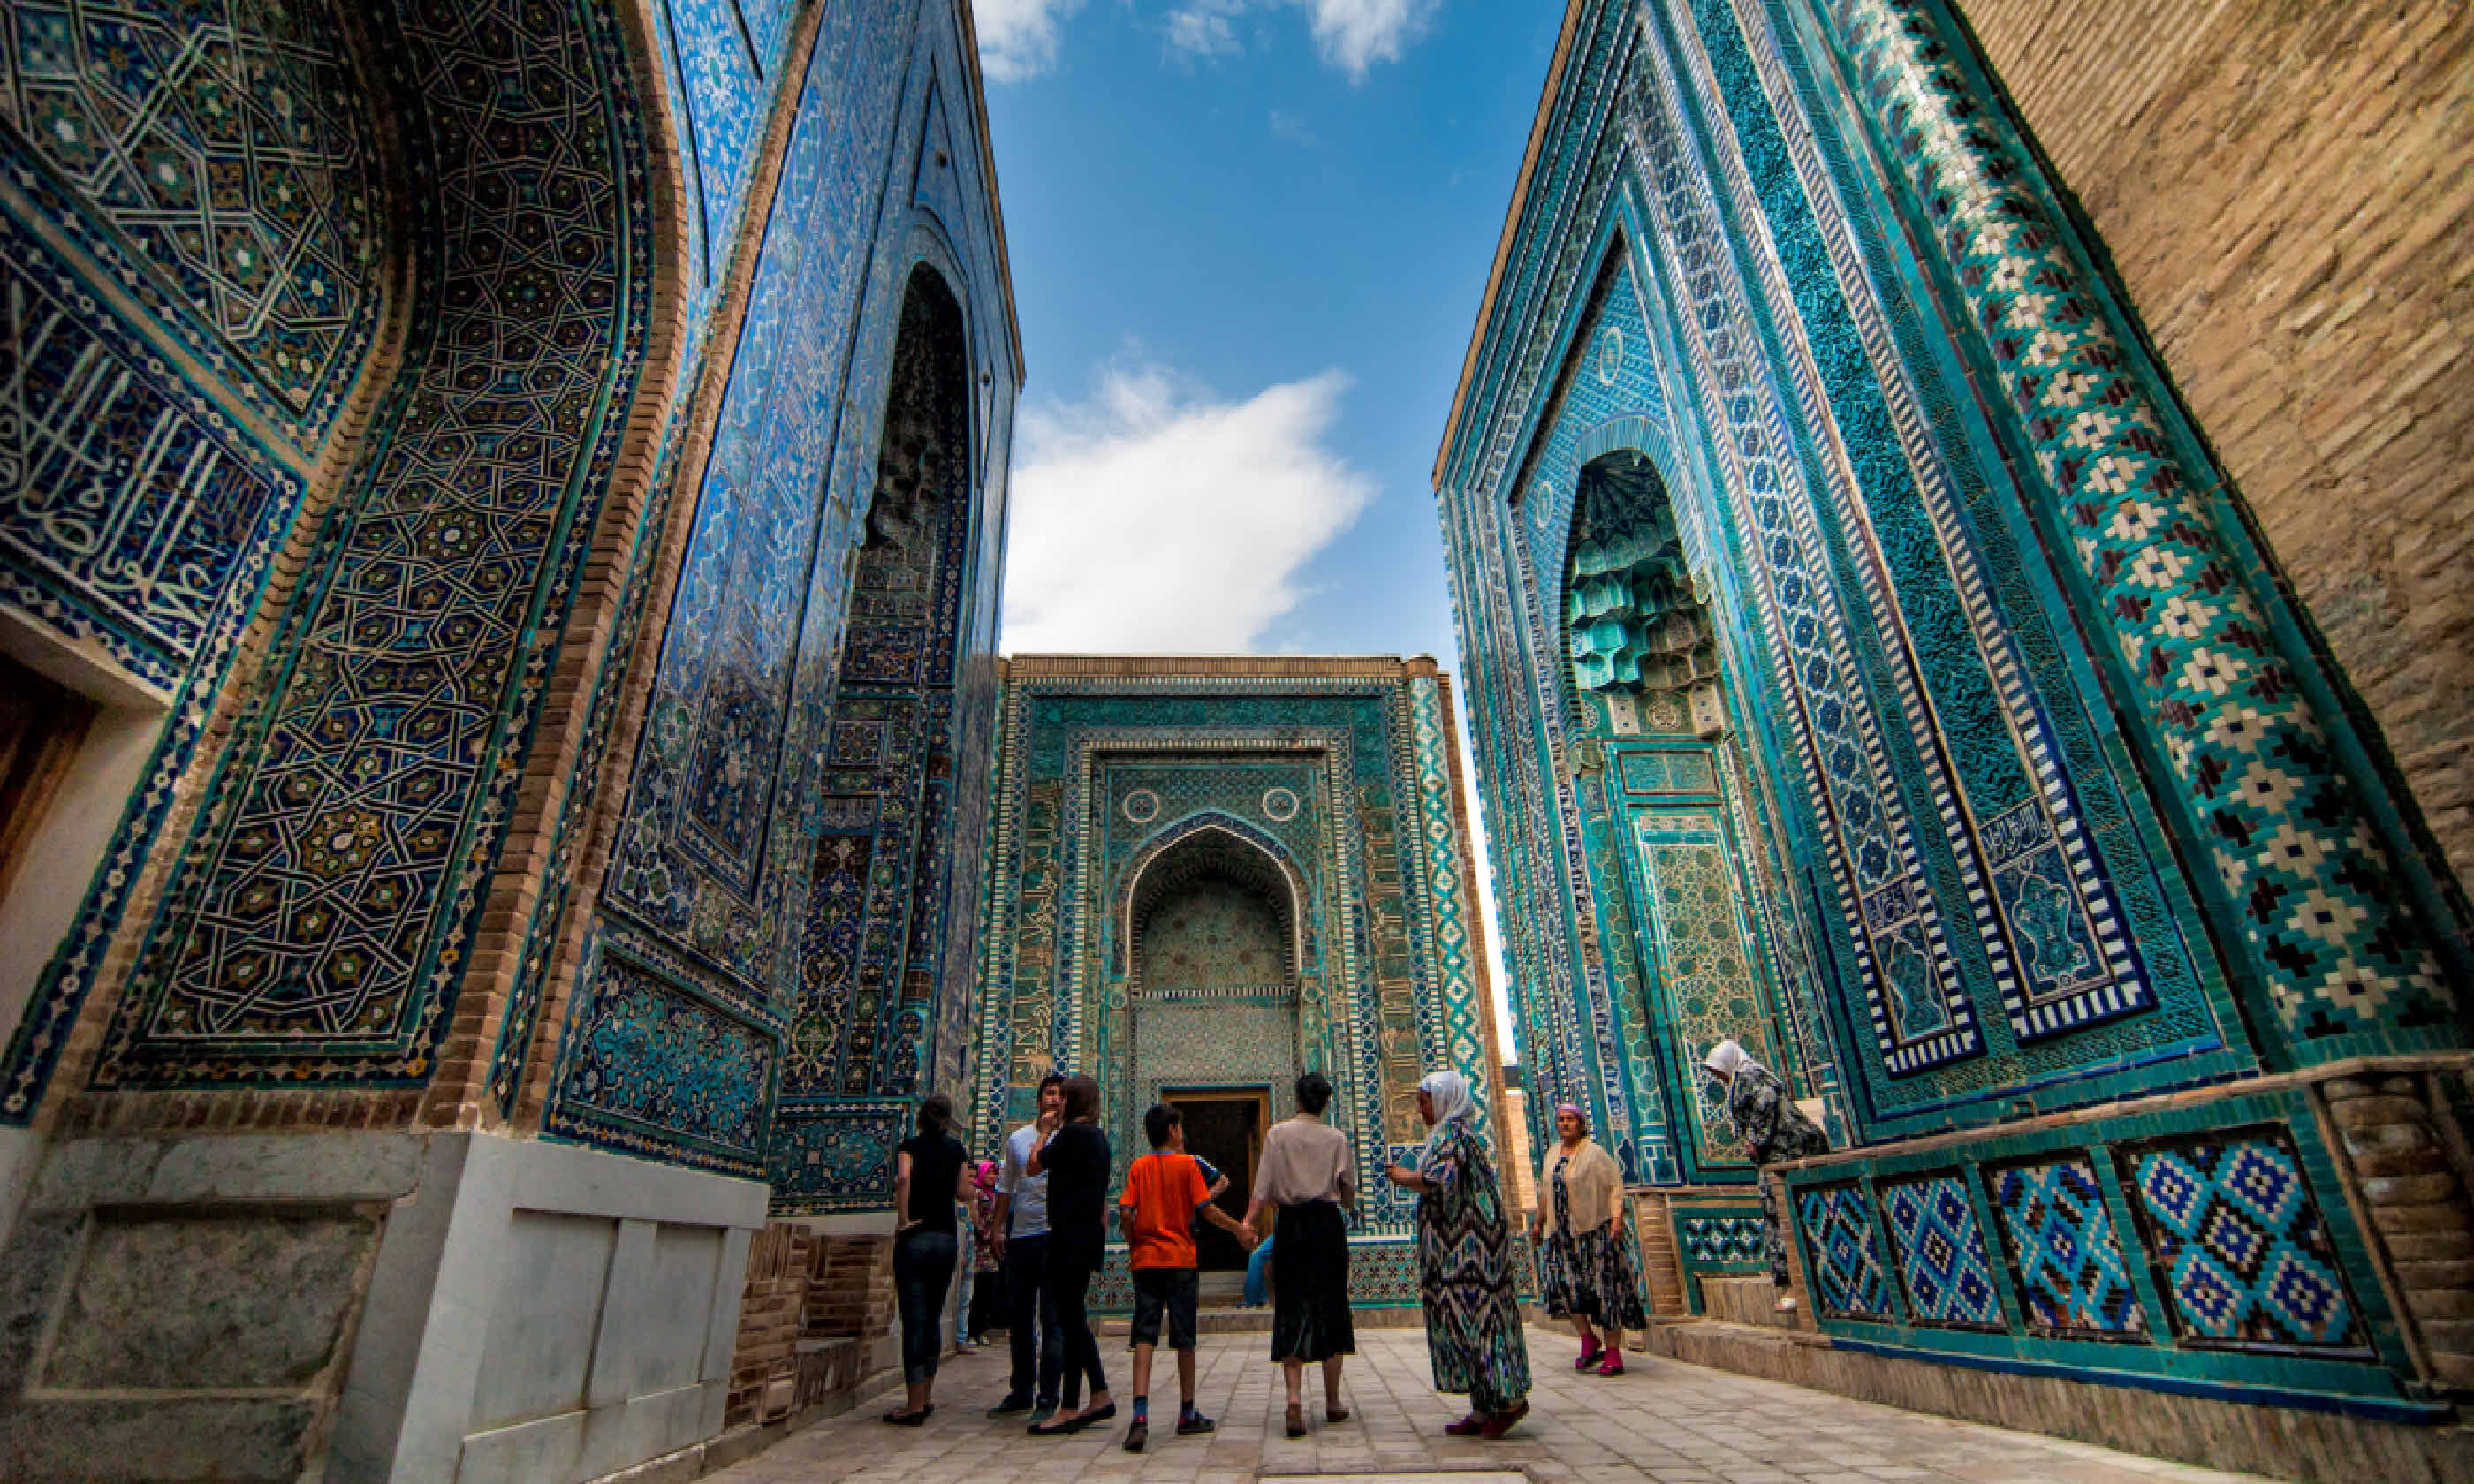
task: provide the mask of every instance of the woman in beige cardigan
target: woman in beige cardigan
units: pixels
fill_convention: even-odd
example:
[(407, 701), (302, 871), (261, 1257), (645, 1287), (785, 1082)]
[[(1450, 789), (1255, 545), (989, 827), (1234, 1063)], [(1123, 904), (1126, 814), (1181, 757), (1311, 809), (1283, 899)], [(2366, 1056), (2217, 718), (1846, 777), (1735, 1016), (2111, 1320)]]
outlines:
[(1591, 1138), (1587, 1117), (1578, 1106), (1566, 1103), (1556, 1110), (1559, 1143), (1548, 1151), (1540, 1182), (1540, 1199), (1531, 1217), (1533, 1241), (1540, 1245), (1546, 1305), (1550, 1317), (1571, 1319), (1583, 1346), (1575, 1368), (1612, 1377), (1623, 1375), (1622, 1341), (1624, 1330), (1646, 1328), (1638, 1280), (1636, 1245), (1623, 1215), (1622, 1175), (1613, 1158)]

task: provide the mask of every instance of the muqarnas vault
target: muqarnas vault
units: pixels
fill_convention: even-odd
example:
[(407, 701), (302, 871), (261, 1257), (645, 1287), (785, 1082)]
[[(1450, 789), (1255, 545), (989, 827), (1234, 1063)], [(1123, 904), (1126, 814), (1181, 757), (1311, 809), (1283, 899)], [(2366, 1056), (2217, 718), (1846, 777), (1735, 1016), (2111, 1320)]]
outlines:
[(0, 1473), (58, 1477), (103, 1457), (144, 1476), (597, 1477), (718, 1435), (731, 1398), (749, 1249), (800, 1194), (769, 1181), (782, 1135), (890, 1167), (884, 1110), (960, 1072), (980, 882), (1007, 449), (1022, 369), (969, 16), (960, 5), (716, 0), (10, 6), (1, 32), (0, 602), (12, 772), (0, 953), (0, 1194), (7, 1312), (74, 1315), (0, 1341)]
[[(1577, 0), (1570, 6), (1435, 473), (1532, 1113), (1577, 1101), (1625, 1164), (1660, 1313), (1779, 1322), (1763, 1273), (1754, 1173), (1698, 1065), (1716, 1041), (1734, 1038), (1824, 1113), (1838, 1153), (1780, 1170), (1799, 1295), (1835, 1352), (2122, 1387), (2087, 1434), (2165, 1452), (2192, 1447), (2210, 1402), (2276, 1402), (2377, 1423), (2438, 1423), (2474, 1372), (2461, 1273), (2423, 1233), (2462, 1233), (2467, 963), (2462, 896), (2337, 670), (2297, 610), (1958, 18), (1934, 0)], [(2283, 1468), (2268, 1422), (2251, 1427), (2250, 1467)]]

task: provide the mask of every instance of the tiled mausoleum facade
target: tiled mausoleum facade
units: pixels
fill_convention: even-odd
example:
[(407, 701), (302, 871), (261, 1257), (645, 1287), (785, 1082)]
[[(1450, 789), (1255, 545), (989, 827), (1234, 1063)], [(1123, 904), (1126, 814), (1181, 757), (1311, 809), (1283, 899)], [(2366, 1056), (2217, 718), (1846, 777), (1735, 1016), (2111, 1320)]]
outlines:
[[(1352, 1137), (1363, 1188), (1352, 1238), (1352, 1297), (1369, 1308), (1417, 1304), (1412, 1198), (1377, 1178), (1423, 1140), (1414, 1089), (1425, 1072), (1450, 1066), (1468, 1076), (1489, 1123), (1500, 1123), (1502, 1080), (1459, 775), (1457, 730), (1449, 681), (1428, 658), (1014, 656), (1003, 660), (994, 807), (981, 941), (980, 1015), (969, 1109), (974, 1147), (991, 1149), (1034, 1113), (1037, 1082), (1052, 1070), (1091, 1072), (1104, 1089), (1104, 1125), (1120, 1152), (1145, 1149), (1141, 1115), (1165, 1091), (1261, 1096), (1271, 1121), (1293, 1113), (1296, 1075), (1320, 1070), (1336, 1089), (1328, 1118)], [(1093, 1297), (1102, 1307), (1130, 1304), (1128, 1279), (1115, 1254)], [(863, 1204), (873, 1191), (859, 1181), (846, 1198)]]
[[(0, 907), (0, 1474), (47, 1477), (107, 1456), (137, 1475), (594, 1478), (719, 1432), (752, 1233), (828, 1198), (802, 1182), (813, 1150), (883, 1174), (893, 1110), (964, 1065), (987, 781), (1007, 446), (1022, 368), (968, 12), (945, 1), (597, 0), (11, 6), (0, 28), (0, 658), (12, 765)], [(768, 1267), (862, 1272), (882, 1252), (773, 1238)]]
[[(2089, 233), (2014, 119), (1961, 19), (1937, 0), (1573, 0), (1435, 470), (1532, 1111), (1582, 1101), (1634, 1182), (1658, 1308), (1767, 1321), (1753, 1170), (1694, 1067), (1731, 1037), (1821, 1106), (1838, 1153), (1783, 1171), (1800, 1289), (1842, 1380), (1850, 1354), (2043, 1382), (2098, 1381), (2142, 1399), (2097, 1414), (2269, 1402), (2382, 1426), (2441, 1424), (2474, 1375), (2473, 1244), (2463, 1192), (2469, 971), (2463, 894), (2364, 708), (2279, 577)], [(2268, 1444), (2212, 1462), (2291, 1470)], [(2075, 1425), (2145, 1445), (2136, 1419)]]

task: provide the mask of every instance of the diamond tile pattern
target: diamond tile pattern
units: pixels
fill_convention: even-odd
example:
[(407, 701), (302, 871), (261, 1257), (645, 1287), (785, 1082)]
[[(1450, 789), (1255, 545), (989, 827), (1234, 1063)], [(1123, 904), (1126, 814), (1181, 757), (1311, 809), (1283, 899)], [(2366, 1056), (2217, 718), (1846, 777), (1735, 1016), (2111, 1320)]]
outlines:
[(1955, 1173), (1893, 1184), (1885, 1181), (1879, 1185), (1900, 1279), (1914, 1323), (1989, 1328), (2003, 1328), (2003, 1315), (1982, 1235), (1964, 1184)]
[(1807, 1251), (1809, 1279), (1824, 1317), (1891, 1318), (1889, 1295), (1874, 1239), (1871, 1200), (1860, 1185), (1850, 1185), (1799, 1191), (1796, 1209)]
[(2050, 1162), (2013, 1165), (1987, 1173), (1986, 1179), (2032, 1332), (2129, 1336), (2144, 1334), (2147, 1321), (2138, 1300), (2093, 1167), (2082, 1159), (2065, 1158)]
[(2171, 1302), (2175, 1332), (2194, 1340), (2262, 1346), (2366, 1350), (2367, 1338), (2294, 1151), (2281, 1132), (2230, 1139), (2216, 1137), (2120, 1157), (2149, 1251)]

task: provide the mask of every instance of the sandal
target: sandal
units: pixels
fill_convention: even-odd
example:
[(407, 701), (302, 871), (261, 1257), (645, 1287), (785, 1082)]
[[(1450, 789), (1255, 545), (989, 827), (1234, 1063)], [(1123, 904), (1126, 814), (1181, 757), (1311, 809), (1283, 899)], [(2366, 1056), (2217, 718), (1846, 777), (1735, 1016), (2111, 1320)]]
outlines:
[(1292, 1402), (1285, 1408), (1285, 1428), (1286, 1436), (1293, 1439), (1305, 1436), (1307, 1431), (1301, 1405)]
[(899, 1409), (892, 1410), (883, 1415), (882, 1421), (886, 1424), (899, 1426), (922, 1426), (927, 1420), (930, 1408), (924, 1408), (915, 1412), (905, 1412)]
[(1347, 1422), (1352, 1414), (1347, 1408), (1326, 1404), (1326, 1424), (1335, 1424)]

